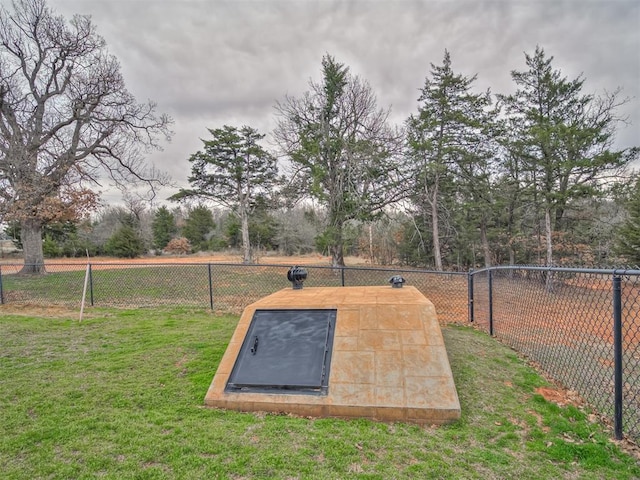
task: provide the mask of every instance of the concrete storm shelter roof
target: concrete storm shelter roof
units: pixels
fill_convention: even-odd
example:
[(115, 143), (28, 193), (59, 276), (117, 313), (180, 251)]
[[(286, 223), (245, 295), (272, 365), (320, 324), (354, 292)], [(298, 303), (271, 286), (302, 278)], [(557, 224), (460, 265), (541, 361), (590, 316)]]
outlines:
[(402, 421), (421, 424), (442, 424), (460, 419), (460, 406), (442, 335), (433, 304), (415, 288), (410, 286), (402, 288), (382, 287), (341, 287), (293, 289), (282, 290), (266, 297), (246, 308), (222, 359), (205, 398), (206, 406), (245, 411), (265, 411), (316, 417), (367, 418), (383, 421)]

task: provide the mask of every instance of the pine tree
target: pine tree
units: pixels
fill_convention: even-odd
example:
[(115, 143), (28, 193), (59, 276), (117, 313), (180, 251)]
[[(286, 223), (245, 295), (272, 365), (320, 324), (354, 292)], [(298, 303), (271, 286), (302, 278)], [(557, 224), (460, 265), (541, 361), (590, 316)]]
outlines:
[(174, 215), (164, 206), (161, 206), (156, 212), (152, 223), (152, 227), (154, 243), (154, 247), (159, 251), (165, 248), (169, 242), (175, 235), (177, 232), (177, 228)]
[(449, 245), (441, 244), (444, 237), (441, 220), (454, 218), (456, 210), (462, 209), (467, 222), (473, 225), (472, 231), (479, 230), (486, 264), (491, 264), (487, 233), (491, 205), (490, 186), (490, 160), (494, 153), (492, 143), (495, 113), (490, 110), (491, 101), (489, 92), (477, 94), (470, 90), (477, 76), (467, 77), (453, 72), (449, 52), (445, 51), (442, 66), (431, 65), (430, 75), (426, 78), (419, 101), (418, 114), (408, 118), (409, 155), (414, 167), (414, 194), (412, 199), (419, 212), (427, 218), (431, 228), (431, 238), (435, 268), (439, 271), (443, 269), (443, 251), (452, 244), (453, 240), (449, 239)]
[[(182, 200), (192, 198), (211, 200), (229, 209), (240, 218), (244, 263), (251, 263), (252, 255), (249, 231), (249, 219), (259, 200), (272, 194), (277, 182), (277, 160), (258, 143), (265, 137), (252, 127), (245, 126), (240, 129), (226, 125), (221, 128), (209, 130), (213, 138), (209, 140), (203, 140), (204, 149), (191, 156), (189, 160), (193, 165), (189, 179), (192, 189), (183, 189), (169, 199), (174, 200)], [(198, 244), (186, 234), (194, 247)]]
[(638, 179), (631, 197), (627, 205), (628, 218), (620, 228), (617, 233), (617, 252), (626, 257), (635, 265), (640, 265), (640, 179)]
[(562, 228), (566, 212), (576, 200), (605, 193), (602, 187), (606, 178), (616, 178), (620, 170), (639, 155), (638, 148), (613, 150), (616, 122), (615, 109), (623, 103), (618, 97), (619, 91), (600, 97), (583, 94), (584, 79), (580, 76), (570, 81), (552, 66), (553, 57), (547, 57), (543, 49), (538, 46), (533, 55), (524, 54), (528, 70), (521, 72), (513, 71), (511, 75), (518, 88), (515, 94), (498, 97), (503, 101), (515, 132), (515, 140), (509, 146), (511, 155), (518, 158), (522, 174), (520, 181), (526, 185), (526, 193), (535, 206), (538, 218), (543, 224), (542, 230), (545, 240), (546, 264), (553, 265), (553, 235)]
[(182, 235), (188, 239), (194, 251), (208, 250), (208, 240), (212, 234), (216, 225), (211, 210), (203, 205), (199, 205), (191, 210), (182, 230)]
[(144, 254), (144, 249), (143, 243), (131, 225), (123, 225), (108, 240), (105, 245), (105, 252), (109, 255), (121, 258), (134, 258)]

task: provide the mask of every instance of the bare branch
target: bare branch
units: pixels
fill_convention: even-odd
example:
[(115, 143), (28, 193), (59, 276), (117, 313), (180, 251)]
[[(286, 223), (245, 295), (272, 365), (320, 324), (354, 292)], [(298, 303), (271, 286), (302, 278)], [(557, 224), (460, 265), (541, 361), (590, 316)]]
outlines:
[[(138, 103), (127, 90), (117, 60), (107, 52), (105, 44), (88, 16), (75, 16), (68, 22), (48, 8), (45, 0), (16, 0), (12, 12), (0, 5), (0, 188), (5, 194), (0, 197), (0, 214), (15, 213), (18, 204), (24, 216), (31, 215), (30, 225), (37, 227), (48, 220), (50, 208), (52, 198), (60, 195), (61, 189), (70, 187), (77, 178), (98, 185), (99, 169), (121, 185), (131, 181), (146, 183), (153, 191), (157, 185), (167, 181), (164, 175), (146, 164), (142, 155), (159, 147), (159, 138), (170, 139), (170, 117), (157, 113), (154, 103)], [(39, 208), (48, 202), (48, 209)]]

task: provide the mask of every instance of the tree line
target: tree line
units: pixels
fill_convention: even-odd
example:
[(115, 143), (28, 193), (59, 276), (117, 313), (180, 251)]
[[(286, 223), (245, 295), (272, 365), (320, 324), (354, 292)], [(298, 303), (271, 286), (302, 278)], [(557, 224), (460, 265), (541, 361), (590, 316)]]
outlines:
[[(309, 90), (299, 97), (287, 97), (276, 105), (277, 126), (273, 134), (280, 154), (288, 160), (286, 174), (278, 180), (274, 153), (252, 151), (225, 136), (230, 132), (258, 133), (248, 127), (210, 130), (214, 139), (204, 142), (205, 149), (192, 156), (191, 188), (172, 196), (173, 200), (212, 198), (243, 218), (254, 201), (279, 208), (303, 198), (312, 199), (326, 217), (319, 238), (323, 238), (334, 265), (344, 265), (345, 227), (364, 228), (396, 223), (394, 260), (443, 270), (501, 263), (558, 264), (600, 264), (639, 259), (638, 243), (632, 245), (633, 211), (625, 212), (624, 205), (632, 207), (636, 186), (629, 164), (638, 158), (639, 148), (615, 149), (615, 130), (622, 120), (615, 112), (625, 101), (618, 90), (601, 96), (584, 93), (584, 78), (567, 79), (553, 64), (553, 59), (539, 45), (532, 54), (525, 54), (525, 69), (511, 71), (515, 92), (508, 95), (474, 91), (475, 77), (455, 72), (450, 54), (446, 49), (441, 64), (431, 64), (414, 112), (400, 128), (389, 124), (389, 111), (378, 107), (372, 87), (328, 54), (322, 59), (322, 80), (309, 82)], [(246, 240), (244, 261), (251, 261), (250, 242)], [(244, 239), (249, 239), (248, 222), (243, 221)], [(372, 239), (369, 243), (370, 257), (374, 258)], [(613, 234), (618, 225), (618, 238)]]
[[(567, 78), (540, 45), (524, 56), (524, 68), (510, 72), (515, 92), (504, 94), (476, 90), (477, 77), (456, 73), (450, 53), (445, 50), (442, 62), (430, 64), (413, 113), (400, 125), (391, 125), (388, 109), (379, 107), (372, 85), (327, 53), (322, 59), (320, 79), (310, 79), (307, 91), (298, 97), (286, 96), (277, 103), (273, 150), (265, 147), (264, 134), (249, 126), (222, 125), (211, 129), (201, 149), (184, 160), (192, 166), (188, 185), (170, 197), (177, 207), (145, 211), (139, 206), (120, 213), (119, 225), (103, 243), (92, 240), (95, 248), (119, 256), (139, 255), (148, 251), (186, 251), (240, 248), (245, 262), (254, 262), (256, 247), (290, 253), (316, 250), (331, 256), (333, 265), (344, 265), (345, 252), (362, 254), (377, 262), (410, 264), (440, 270), (498, 264), (605, 264), (640, 261), (639, 184), (629, 165), (640, 156), (639, 148), (616, 148), (616, 129), (626, 121), (617, 112), (627, 101), (618, 89), (601, 95), (585, 93), (585, 77)], [(80, 220), (98, 201), (91, 187), (99, 181), (99, 169), (125, 188), (132, 182), (143, 182), (153, 189), (167, 180), (144, 163), (142, 153), (157, 146), (157, 138), (169, 135), (170, 117), (155, 113), (155, 104), (139, 104), (126, 91), (118, 67), (87, 17), (77, 16), (69, 23), (49, 10), (44, 0), (15, 1), (14, 12), (0, 9), (0, 185), (0, 216), (19, 234), (25, 253), (25, 270), (41, 272), (45, 250), (65, 242), (63, 228), (56, 238), (51, 228), (59, 224), (95, 232), (105, 219)]]

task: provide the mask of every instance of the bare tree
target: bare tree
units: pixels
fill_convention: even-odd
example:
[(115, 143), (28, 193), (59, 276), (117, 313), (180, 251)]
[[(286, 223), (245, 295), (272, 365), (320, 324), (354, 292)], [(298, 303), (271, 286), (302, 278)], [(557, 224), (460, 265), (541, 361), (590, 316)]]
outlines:
[(25, 266), (23, 272), (43, 273), (42, 227), (49, 222), (76, 215), (94, 204), (97, 198), (90, 187), (99, 185), (99, 174), (104, 172), (118, 185), (134, 182), (144, 182), (153, 187), (163, 180), (161, 175), (143, 161), (143, 154), (158, 146), (158, 137), (169, 138), (171, 118), (157, 114), (155, 103), (139, 104), (127, 90), (116, 58), (107, 52), (105, 42), (97, 33), (89, 17), (76, 15), (69, 22), (49, 9), (45, 0), (17, 0), (12, 3), (13, 11), (0, 7), (0, 217), (21, 221)]
[(276, 106), (279, 118), (274, 135), (278, 144), (291, 161), (295, 169), (294, 178), (305, 180), (307, 192), (327, 208), (328, 225), (325, 235), (329, 240), (333, 266), (344, 265), (342, 232), (345, 222), (354, 219), (368, 219), (385, 206), (401, 197), (403, 184), (400, 172), (401, 133), (388, 125), (388, 111), (378, 108), (376, 98), (369, 84), (358, 77), (350, 75), (348, 67), (335, 61), (333, 57), (327, 55), (322, 59), (323, 78), (321, 83), (310, 81), (310, 90), (300, 98), (288, 97)]

